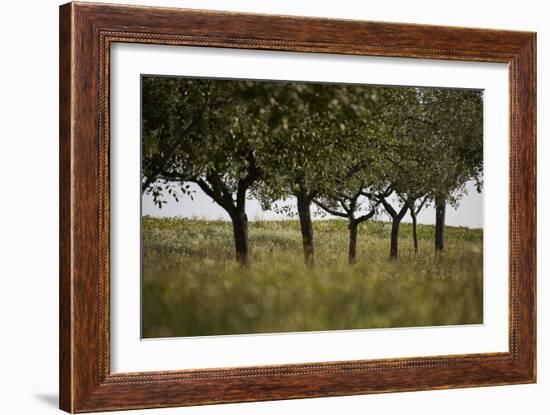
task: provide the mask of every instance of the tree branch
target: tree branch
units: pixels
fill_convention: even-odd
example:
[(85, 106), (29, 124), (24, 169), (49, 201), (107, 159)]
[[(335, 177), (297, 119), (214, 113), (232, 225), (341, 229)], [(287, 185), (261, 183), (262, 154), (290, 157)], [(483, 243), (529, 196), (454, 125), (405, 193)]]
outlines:
[(415, 214), (419, 214), (427, 200), (428, 200), (428, 196), (425, 196), (423, 199), (415, 212)]
[(409, 208), (409, 207), (408, 203), (404, 203), (404, 204), (400, 210), (397, 215), (397, 219), (400, 220), (403, 218)]
[(203, 115), (208, 105), (210, 98), (210, 89), (202, 106), (189, 124), (181, 129), (179, 136), (174, 141), (167, 151), (166, 151), (158, 162), (156, 167), (152, 169), (152, 173), (146, 177), (146, 181), (142, 183), (142, 194), (154, 182), (164, 169), (168, 161), (182, 142), (184, 137), (188, 135), (195, 127)]
[(316, 199), (313, 199), (313, 203), (314, 203), (321, 208), (331, 215), (340, 217), (345, 218), (349, 217), (348, 216), (348, 215), (342, 212), (333, 209), (328, 206), (320, 201)]
[(370, 212), (355, 219), (355, 223), (359, 224), (371, 218), (375, 215), (376, 211), (376, 207), (374, 207)]
[(232, 197), (232, 194), (220, 178), (214, 175), (207, 175), (206, 180), (200, 178), (192, 181), (196, 183), (201, 189), (217, 203), (222, 207), (231, 215), (235, 214), (236, 209), (235, 204)]
[(398, 215), (398, 214), (392, 206), (388, 203), (384, 197), (382, 197), (378, 199), (382, 204), (387, 212), (389, 213), (391, 217), (395, 219)]

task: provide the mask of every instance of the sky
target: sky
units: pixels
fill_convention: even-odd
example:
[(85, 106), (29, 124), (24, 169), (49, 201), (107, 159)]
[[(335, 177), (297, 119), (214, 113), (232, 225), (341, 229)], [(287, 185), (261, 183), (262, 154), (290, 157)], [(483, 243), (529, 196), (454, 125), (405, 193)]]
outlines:
[[(191, 184), (193, 195), (193, 200), (188, 196), (183, 197), (177, 202), (168, 195), (163, 199), (167, 201), (161, 209), (154, 205), (152, 197), (147, 195), (142, 196), (142, 215), (146, 215), (158, 217), (178, 217), (230, 221), (229, 217), (225, 210), (216, 204), (195, 185)], [(455, 209), (448, 205), (446, 212), (446, 225), (453, 226), (463, 226), (471, 228), (483, 228), (483, 193), (477, 193), (474, 182), (467, 182), (467, 193), (461, 200), (459, 206)], [(257, 200), (251, 199), (247, 201), (247, 215), (250, 221), (263, 220), (297, 219), (297, 217), (290, 218), (286, 215), (263, 210)], [(435, 224), (435, 211), (432, 205), (424, 208), (418, 216), (418, 223), (425, 224)], [(380, 215), (379, 220), (389, 221), (388, 215)], [(403, 221), (408, 222), (412, 221), (408, 212)], [(284, 203), (295, 206), (295, 202), (291, 199)], [(327, 219), (322, 217), (315, 217), (312, 219)]]

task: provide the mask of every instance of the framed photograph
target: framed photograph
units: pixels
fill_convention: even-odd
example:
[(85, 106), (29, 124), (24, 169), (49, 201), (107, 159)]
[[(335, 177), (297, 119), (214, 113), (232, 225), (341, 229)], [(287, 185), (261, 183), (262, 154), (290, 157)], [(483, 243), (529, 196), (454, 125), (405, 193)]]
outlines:
[(60, 7), (60, 407), (69, 413), (528, 383), (536, 382), (536, 168), (536, 34), (525, 32), (82, 3), (70, 3)]

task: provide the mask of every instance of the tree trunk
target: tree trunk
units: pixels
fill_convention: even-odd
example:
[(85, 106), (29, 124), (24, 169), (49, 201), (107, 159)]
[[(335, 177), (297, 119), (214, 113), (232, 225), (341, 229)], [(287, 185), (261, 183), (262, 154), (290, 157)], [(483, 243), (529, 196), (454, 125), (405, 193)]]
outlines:
[(238, 263), (244, 266), (248, 265), (249, 255), (248, 230), (248, 221), (247, 216), (245, 212), (239, 212), (232, 216), (232, 222), (233, 226), (236, 260)]
[(446, 201), (443, 199), (436, 199), (436, 212), (435, 235), (435, 247), (436, 251), (440, 251), (444, 249), (444, 235), (445, 219)]
[(396, 218), (395, 217), (392, 221), (391, 237), (390, 254), (390, 259), (396, 259), (398, 255), (398, 237), (399, 233), (400, 219)]
[(313, 233), (313, 229), (311, 215), (311, 201), (305, 192), (301, 192), (296, 195), (297, 199), (297, 205), (301, 229), (305, 264), (311, 267), (314, 265), (314, 256)]
[(418, 245), (417, 226), (417, 219), (416, 214), (412, 208), (410, 212), (412, 220), (413, 239), (415, 255), (419, 254), (418, 253)]
[(355, 221), (351, 220), (348, 224), (349, 232), (349, 264), (354, 264), (356, 259), (357, 232), (358, 226), (358, 225)]

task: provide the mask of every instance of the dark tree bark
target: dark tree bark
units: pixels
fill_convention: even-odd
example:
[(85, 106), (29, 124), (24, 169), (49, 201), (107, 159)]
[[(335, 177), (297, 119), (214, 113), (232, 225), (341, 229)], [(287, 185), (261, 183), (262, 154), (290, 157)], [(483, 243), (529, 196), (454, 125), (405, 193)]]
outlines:
[(364, 195), (361, 188), (358, 192), (353, 195), (339, 195), (336, 199), (340, 206), (341, 210), (332, 207), (321, 200), (315, 199), (313, 201), (314, 203), (328, 213), (337, 217), (346, 218), (348, 222), (349, 238), (349, 243), (348, 258), (350, 264), (354, 264), (356, 260), (358, 227), (362, 222), (366, 221), (375, 215), (378, 203), (367, 213), (358, 217), (355, 216), (358, 208), (358, 200), (361, 195)]
[(441, 251), (444, 249), (444, 245), (445, 219), (446, 203), (445, 199), (438, 198), (435, 202), (436, 212), (435, 235), (435, 247), (436, 251)]
[(246, 192), (250, 187), (260, 176), (260, 171), (256, 168), (255, 161), (251, 158), (249, 174), (244, 178), (238, 181), (236, 194), (234, 200), (234, 193), (222, 179), (219, 175), (213, 174), (207, 174), (204, 178), (193, 180), (200, 188), (228, 213), (232, 221), (234, 235), (235, 257), (237, 262), (244, 266), (248, 265), (250, 253), (248, 234), (248, 221), (245, 208), (246, 204)]
[(356, 261), (356, 252), (357, 240), (358, 228), (361, 223), (366, 221), (371, 218), (376, 214), (376, 206), (369, 212), (359, 217), (355, 217), (354, 214), (355, 211), (350, 211), (348, 218), (349, 240), (349, 264), (354, 264)]
[(419, 254), (418, 253), (418, 246), (417, 225), (417, 218), (416, 213), (414, 208), (411, 208), (410, 211), (412, 222), (413, 240), (415, 255)]
[(305, 191), (296, 192), (297, 206), (301, 229), (303, 247), (305, 264), (310, 267), (314, 266), (314, 246), (313, 241), (314, 239), (311, 215), (311, 205), (312, 199)]
[(392, 219), (392, 225), (390, 243), (390, 259), (396, 259), (398, 256), (398, 245), (399, 227), (402, 220), (410, 206), (409, 201), (405, 202), (399, 211), (396, 211), (384, 198), (380, 198), (380, 201)]
[(410, 199), (408, 203), (409, 203), (409, 209), (412, 220), (413, 240), (415, 255), (417, 255), (419, 250), (418, 238), (417, 227), (417, 216), (420, 212), (428, 199), (428, 196), (426, 196), (421, 200), (420, 205), (416, 206), (416, 199)]
[(396, 216), (396, 217), (392, 218), (391, 240), (390, 247), (390, 258), (395, 260), (398, 256), (398, 242), (399, 230), (401, 219)]
[(348, 222), (349, 236), (349, 264), (354, 264), (356, 260), (357, 233), (358, 228), (358, 224), (356, 221), (352, 220)]
[(238, 263), (244, 266), (248, 265), (249, 261), (249, 253), (248, 230), (248, 221), (246, 213), (243, 211), (241, 212), (237, 212), (231, 216), (233, 228), (234, 236), (234, 240), (236, 260)]

